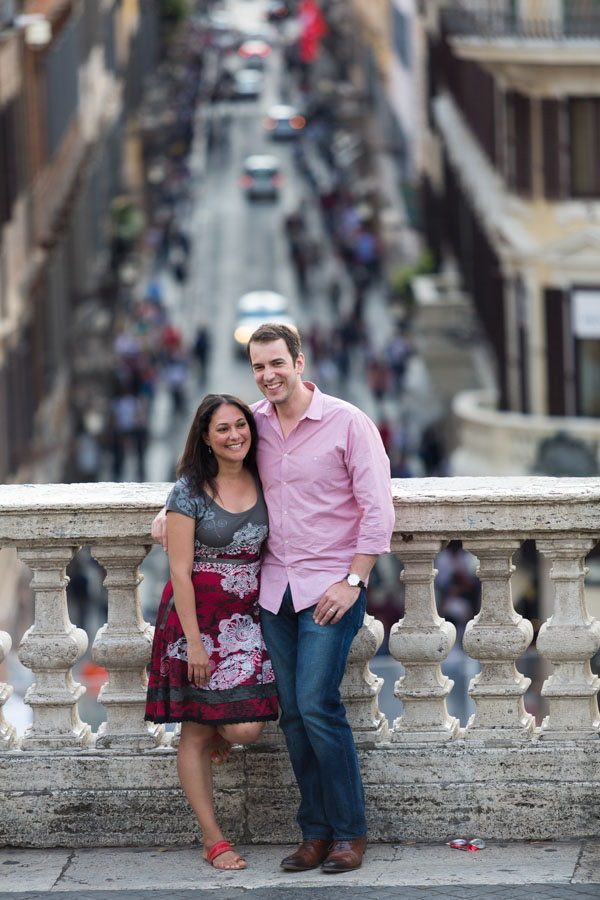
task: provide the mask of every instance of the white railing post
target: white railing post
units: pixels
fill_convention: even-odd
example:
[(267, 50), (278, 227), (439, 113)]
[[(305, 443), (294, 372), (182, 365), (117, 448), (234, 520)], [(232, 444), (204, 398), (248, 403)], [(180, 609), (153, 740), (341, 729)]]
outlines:
[(554, 591), (554, 613), (538, 632), (537, 651), (554, 665), (554, 672), (544, 683), (541, 694), (547, 698), (549, 711), (541, 726), (540, 738), (557, 740), (600, 737), (600, 718), (597, 696), (600, 686), (600, 679), (591, 672), (590, 661), (600, 647), (600, 623), (588, 613), (585, 599), (584, 578), (588, 570), (584, 564), (586, 554), (596, 545), (596, 540), (564, 536), (536, 541), (537, 549), (552, 562), (550, 576)]
[(69, 581), (65, 569), (79, 547), (46, 545), (38, 547), (18, 548), (19, 557), (33, 570), (32, 587), (35, 599), (35, 621), (22, 638), (18, 653), (20, 661), (35, 674), (36, 680), (27, 690), (24, 701), (32, 707), (34, 721), (27, 729), (21, 741), (21, 748), (27, 750), (84, 747), (92, 741), (90, 726), (80, 720), (77, 705), (86, 688), (73, 680), (72, 668), (85, 652), (88, 644), (87, 634), (69, 621), (65, 588)]
[(150, 660), (154, 627), (143, 620), (138, 586), (143, 577), (137, 570), (152, 546), (136, 544), (102, 544), (91, 547), (92, 556), (106, 569), (105, 586), (108, 592), (108, 622), (99, 629), (93, 644), (92, 654), (94, 661), (108, 671), (108, 682), (103, 685), (97, 699), (107, 709), (107, 718), (98, 731), (96, 746), (102, 748), (118, 747), (133, 749), (149, 749), (159, 744), (164, 736), (164, 726), (144, 721), (147, 684), (146, 667)]
[[(6, 720), (3, 710), (3, 706), (13, 693), (13, 687), (4, 682), (0, 682), (0, 750), (11, 749), (16, 743), (16, 729)], [(12, 645), (12, 641), (10, 635), (4, 631), (0, 631), (0, 665), (4, 661), (10, 651)]]
[(481, 609), (475, 619), (468, 623), (463, 638), (463, 648), (467, 654), (481, 664), (482, 671), (470, 683), (469, 694), (476, 702), (476, 711), (467, 724), (464, 737), (468, 739), (498, 741), (530, 740), (535, 724), (534, 718), (525, 711), (523, 699), (531, 681), (516, 670), (515, 661), (525, 652), (533, 637), (533, 626), (514, 610), (510, 580), (515, 568), (512, 564), (512, 556), (520, 546), (520, 540), (493, 538), (489, 539), (470, 539), (462, 544), (479, 559), (478, 577), (481, 581)]
[(342, 698), (356, 743), (362, 743), (385, 740), (389, 738), (388, 724), (385, 715), (379, 710), (378, 697), (384, 680), (370, 671), (369, 663), (383, 642), (384, 631), (382, 623), (366, 613), (363, 625), (355, 637), (350, 650), (348, 661), (340, 689)]
[(392, 627), (389, 642), (389, 649), (392, 656), (404, 666), (406, 674), (395, 683), (395, 695), (403, 702), (403, 715), (393, 722), (392, 739), (410, 743), (448, 741), (455, 737), (459, 728), (459, 721), (447, 713), (446, 698), (455, 683), (442, 673), (440, 665), (448, 655), (455, 641), (456, 633), (454, 625), (440, 617), (436, 608), (434, 589), (434, 579), (437, 572), (432, 565), (434, 559), (446, 543), (443, 539), (417, 539), (405, 541), (400, 534), (395, 533), (392, 540), (392, 550), (405, 565), (400, 577), (405, 585), (405, 617)]

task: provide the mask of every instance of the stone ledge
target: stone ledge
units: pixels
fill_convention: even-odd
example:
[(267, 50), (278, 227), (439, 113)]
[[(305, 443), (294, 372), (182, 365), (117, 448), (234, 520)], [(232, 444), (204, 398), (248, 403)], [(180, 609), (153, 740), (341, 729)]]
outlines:
[[(460, 741), (449, 746), (406, 749), (393, 744), (358, 752), (366, 791), (370, 834), (374, 841), (433, 841), (450, 839), (460, 829), (498, 839), (547, 839), (600, 836), (600, 741), (552, 746), (535, 743), (521, 747), (477, 747)], [(72, 752), (68, 754), (14, 751), (0, 753), (0, 845), (37, 847), (185, 845), (199, 841), (200, 833), (178, 783), (174, 750), (139, 753)], [(256, 749), (236, 750), (228, 764), (215, 770), (215, 796), (219, 818), (231, 839), (248, 843), (294, 842), (298, 838), (295, 817), (298, 796), (286, 752)]]

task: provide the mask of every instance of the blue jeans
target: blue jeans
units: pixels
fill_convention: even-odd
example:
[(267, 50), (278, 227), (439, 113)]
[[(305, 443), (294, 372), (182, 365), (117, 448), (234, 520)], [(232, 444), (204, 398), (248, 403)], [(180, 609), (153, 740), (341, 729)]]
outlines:
[(352, 641), (363, 622), (366, 606), (366, 593), (362, 590), (356, 603), (336, 624), (321, 626), (313, 621), (314, 606), (295, 613), (289, 585), (277, 615), (261, 608), (261, 620), (264, 639), (274, 667), (281, 710), (280, 722), (301, 796), (297, 819), (304, 839), (356, 839), (366, 835), (364, 794), (355, 745), (339, 690)]

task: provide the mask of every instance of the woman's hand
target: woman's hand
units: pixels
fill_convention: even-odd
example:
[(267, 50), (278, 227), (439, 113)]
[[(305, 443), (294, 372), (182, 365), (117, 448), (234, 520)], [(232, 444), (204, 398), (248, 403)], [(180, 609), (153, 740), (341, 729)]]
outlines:
[(209, 683), (211, 675), (208, 655), (200, 638), (198, 642), (195, 641), (191, 643), (188, 640), (188, 678), (189, 682), (199, 688), (204, 687)]

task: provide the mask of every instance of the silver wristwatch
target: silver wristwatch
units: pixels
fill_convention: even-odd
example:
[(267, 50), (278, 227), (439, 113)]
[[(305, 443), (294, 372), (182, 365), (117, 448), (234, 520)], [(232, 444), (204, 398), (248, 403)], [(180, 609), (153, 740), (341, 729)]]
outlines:
[(354, 573), (350, 573), (346, 576), (346, 580), (349, 585), (353, 587), (365, 588), (366, 586), (364, 582), (363, 582), (358, 574)]

